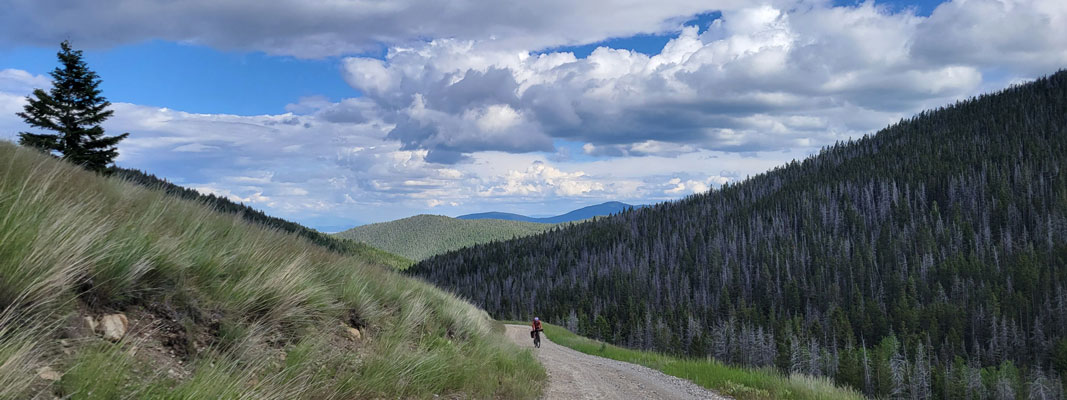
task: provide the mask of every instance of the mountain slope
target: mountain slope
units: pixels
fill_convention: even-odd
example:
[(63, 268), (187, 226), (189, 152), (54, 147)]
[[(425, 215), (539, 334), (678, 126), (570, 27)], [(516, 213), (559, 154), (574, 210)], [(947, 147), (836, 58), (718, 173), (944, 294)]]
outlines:
[(434, 255), (476, 244), (509, 239), (541, 233), (554, 227), (554, 225), (515, 221), (495, 220), (463, 220), (437, 215), (419, 215), (398, 220), (356, 227), (333, 235), (342, 238), (362, 242), (391, 253), (414, 260), (421, 260)]
[(628, 204), (613, 201), (581, 208), (558, 216), (541, 218), (530, 217), (518, 214), (501, 212), (489, 212), (463, 215), (455, 218), (458, 219), (471, 220), (484, 219), (495, 219), (517, 221), (552, 224), (578, 221), (601, 216), (605, 216), (622, 212), (635, 207)]
[(781, 371), (826, 376), (872, 395), (926, 398), (1003, 396), (1062, 397), (1067, 373), (1067, 71), (1053, 76), (916, 116), (859, 140), (835, 145), (814, 156), (717, 190), (536, 236), (470, 248), (428, 259), (409, 270), (480, 304), (498, 318), (521, 319), (535, 313), (584, 334), (625, 346), (714, 357), (738, 365), (775, 367)]
[[(115, 178), (105, 178), (36, 151), (0, 141), (0, 398), (212, 398), (315, 399), (444, 397), (535, 397), (546, 376), (531, 355), (509, 344), (486, 314), (453, 296), (355, 256), (347, 256), (297, 236), (248, 222), (236, 215), (216, 212), (198, 201), (183, 200)], [(98, 336), (103, 331), (123, 338), (117, 343)], [(99, 321), (95, 334), (88, 321)]]

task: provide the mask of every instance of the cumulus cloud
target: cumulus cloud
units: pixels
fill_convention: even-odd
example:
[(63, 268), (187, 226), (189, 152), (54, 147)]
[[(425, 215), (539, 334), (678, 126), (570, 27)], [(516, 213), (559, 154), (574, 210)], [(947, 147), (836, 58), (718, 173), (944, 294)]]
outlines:
[(1007, 66), (1027, 74), (1044, 74), (1067, 65), (1067, 4), (1061, 1), (1029, 0), (1014, 0), (988, 1), (955, 1), (942, 4), (931, 14), (930, 18), (918, 27), (911, 50), (914, 57), (932, 64), (945, 63), (962, 63), (985, 66)]
[[(581, 60), (566, 52), (541, 53), (503, 49), (486, 40), (437, 39), (418, 46), (392, 48), (383, 60), (354, 57), (345, 59), (345, 79), (377, 105), (383, 119), (397, 121), (388, 137), (402, 142), (405, 149), (427, 149), (434, 162), (459, 162), (472, 152), (492, 150), (511, 152), (550, 151), (553, 138), (586, 143), (585, 154), (607, 156), (674, 155), (701, 149), (745, 152), (781, 150), (824, 145), (840, 139), (859, 136), (919, 110), (975, 94), (983, 84), (983, 69), (998, 68), (1033, 74), (1034, 67), (1067, 64), (1067, 35), (1060, 35), (1067, 9), (1059, 0), (996, 1), (992, 0), (956, 1), (939, 6), (929, 19), (908, 12), (894, 13), (869, 1), (854, 7), (832, 7), (822, 2), (795, 2), (785, 6), (766, 5), (727, 10), (703, 32), (696, 26), (685, 27), (657, 54), (651, 56), (626, 50), (600, 47)], [(956, 16), (964, 19), (968, 30), (1002, 31), (1002, 17), (1031, 25), (1008, 40), (965, 46), (951, 52), (938, 48), (937, 34), (966, 40)], [(1023, 54), (1024, 62), (996, 62), (998, 54)], [(499, 124), (467, 123), (491, 114)], [(1014, 42), (1028, 42), (1021, 48), (1008, 48)], [(1016, 63), (1026, 64), (1026, 68), (1013, 69)]]
[(656, 140), (647, 140), (642, 142), (617, 145), (604, 145), (598, 146), (591, 143), (585, 143), (582, 147), (584, 153), (588, 155), (601, 156), (623, 157), (656, 155), (663, 156), (675, 156), (696, 151), (695, 147), (690, 145), (658, 141)]
[[(765, 170), (840, 139), (860, 136), (926, 108), (1026, 80), (1067, 65), (1067, 6), (1060, 0), (956, 0), (939, 5), (929, 17), (890, 11), (872, 2), (837, 8), (822, 0), (774, 0), (758, 4), (729, 0), (710, 3), (681, 1), (543, 2), (521, 9), (502, 2), (417, 3), (401, 0), (381, 3), (229, 2), (145, 0), (118, 10), (82, 2), (18, 0), (0, 16), (0, 46), (49, 45), (68, 37), (87, 46), (107, 46), (156, 38), (301, 57), (344, 55), (386, 45), (385, 58), (349, 57), (342, 59), (342, 77), (363, 96), (334, 102), (315, 95), (297, 100), (278, 115), (242, 116), (194, 113), (119, 103), (107, 130), (133, 133), (121, 146), (120, 164), (145, 169), (207, 192), (304, 218), (362, 214), (365, 209), (392, 210), (369, 217), (376, 220), (406, 216), (421, 210), (477, 212), (497, 204), (548, 203), (595, 198), (647, 203), (705, 191)], [(10, 69), (0, 71), (0, 135), (9, 138), (24, 127), (15, 117), (31, 88), (48, 86), (47, 77)], [(542, 49), (652, 32), (674, 36), (656, 55), (601, 46), (586, 57)], [(693, 13), (721, 10), (721, 17), (707, 26), (681, 26)]]
[[(466, 185), (453, 185), (457, 180), (464, 179), (463, 173), (454, 169), (425, 162), (425, 151), (403, 151), (396, 142), (384, 140), (389, 124), (377, 119), (338, 118), (338, 114), (350, 114), (366, 105), (358, 99), (332, 103), (310, 98), (289, 107), (302, 113), (250, 116), (189, 113), (175, 110), (124, 103), (113, 103), (114, 116), (104, 124), (108, 132), (130, 132), (131, 136), (120, 144), (118, 163), (123, 166), (143, 169), (196, 189), (267, 209), (277, 215), (310, 218), (327, 213), (332, 215), (386, 204), (423, 206), (420, 197), (443, 194), (450, 198), (465, 196)], [(15, 140), (15, 132), (29, 130), (14, 113), (25, 105), (25, 89), (42, 83), (39, 78), (21, 71), (7, 70), (0, 76), (5, 82), (0, 94), (0, 139)], [(395, 188), (382, 182), (422, 182), (415, 186)]]
[(702, 180), (695, 180), (691, 179), (685, 180), (676, 177), (668, 180), (665, 185), (667, 188), (662, 193), (669, 195), (685, 195), (702, 193), (706, 192), (713, 187), (720, 187), (724, 184), (730, 181), (731, 178), (715, 175)]
[(405, 150), (428, 149), (427, 161), (450, 164), (466, 159), (466, 153), (494, 150), (514, 152), (547, 151), (552, 149), (551, 139), (525, 120), (520, 114), (506, 104), (475, 105), (456, 114), (429, 107), (421, 94), (416, 94), (410, 106), (382, 117), (396, 122), (387, 138), (399, 141)]
[(0, 70), (0, 91), (19, 93), (24, 92), (28, 94), (35, 89), (40, 88), (46, 90), (51, 87), (51, 79), (44, 75), (35, 75), (23, 70), (13, 69), (8, 68)]
[(529, 196), (534, 195), (539, 196), (554, 195), (566, 197), (572, 197), (596, 194), (603, 194), (605, 187), (603, 183), (587, 178), (584, 171), (566, 172), (548, 165), (541, 161), (533, 162), (525, 171), (511, 170), (490, 187), (480, 193), (484, 196), (509, 196), (514, 195)]
[[(452, 215), (499, 209), (550, 214), (609, 198), (639, 205), (677, 197), (663, 183), (673, 177), (714, 186), (699, 171), (736, 170), (754, 174), (798, 155), (794, 153), (778, 153), (746, 158), (734, 153), (698, 151), (678, 153), (648, 150), (660, 144), (640, 144), (647, 154), (640, 157), (616, 157), (587, 161), (550, 161), (545, 153), (476, 152), (469, 161), (452, 165), (430, 162), (428, 149), (408, 150), (386, 136), (393, 126), (370, 113), (364, 122), (337, 121), (328, 111), (348, 103), (309, 98), (289, 107), (292, 112), (275, 115), (245, 116), (189, 113), (175, 110), (124, 103), (114, 103), (115, 116), (104, 125), (109, 132), (131, 132), (131, 136), (120, 145), (119, 165), (146, 170), (180, 184), (267, 210), (270, 214), (336, 228), (351, 220), (382, 221), (430, 211)], [(481, 119), (485, 130), (512, 128), (519, 111), (488, 107), (468, 116), (476, 126)], [(13, 139), (16, 131), (25, 128), (13, 113), (0, 112), (0, 139)], [(0, 106), (21, 110), (24, 95), (0, 91)], [(17, 74), (26, 80), (33, 75)]]
[[(131, 136), (120, 144), (119, 165), (143, 169), (182, 185), (268, 210), (271, 214), (307, 221), (329, 221), (329, 217), (376, 221), (407, 216), (422, 210), (460, 210), (453, 214), (481, 211), (489, 204), (529, 200), (544, 201), (554, 199), (628, 195), (609, 173), (593, 177), (573, 165), (558, 166), (541, 157), (494, 152), (480, 153), (469, 162), (453, 165), (431, 162), (428, 150), (407, 150), (386, 136), (393, 125), (369, 113), (362, 120), (335, 117), (337, 109), (362, 109), (365, 104), (360, 98), (331, 103), (320, 98), (306, 98), (287, 108), (295, 112), (273, 115), (244, 116), (220, 114), (202, 114), (124, 103), (114, 103), (115, 116), (104, 125), (109, 132), (131, 132)], [(511, 129), (521, 122), (518, 112), (503, 106), (488, 106), (465, 116), (474, 130), (497, 131)], [(17, 130), (27, 129), (12, 112), (0, 113), (0, 139), (14, 140)], [(24, 95), (0, 91), (0, 109), (22, 109)], [(33, 75), (17, 72), (15, 88), (34, 83)], [(482, 199), (475, 205), (466, 200), (472, 198)]]
[(51, 46), (64, 39), (71, 39), (81, 46), (110, 46), (156, 39), (197, 43), (220, 48), (263, 51), (272, 54), (315, 57), (356, 53), (374, 49), (383, 44), (402, 44), (422, 39), (447, 37), (462, 40), (494, 38), (495, 46), (532, 49), (593, 42), (609, 38), (674, 29), (687, 17), (704, 11), (735, 7), (745, 3), (740, 0), (718, 0), (710, 2), (667, 0), (652, 2), (637, 0), (604, 0), (586, 1), (548, 0), (519, 6), (515, 3), (487, 0), (452, 2), (410, 0), (372, 1), (233, 0), (224, 2), (212, 0), (147, 0), (107, 3), (66, 0), (13, 0), (6, 3), (0, 18), (0, 46), (32, 45)]

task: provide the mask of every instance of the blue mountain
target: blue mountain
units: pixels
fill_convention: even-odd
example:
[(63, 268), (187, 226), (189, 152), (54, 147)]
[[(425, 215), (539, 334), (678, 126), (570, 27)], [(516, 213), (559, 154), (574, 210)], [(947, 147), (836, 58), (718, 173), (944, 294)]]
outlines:
[(556, 223), (569, 222), (587, 219), (596, 216), (604, 216), (618, 213), (631, 208), (640, 208), (644, 206), (635, 206), (624, 203), (612, 201), (582, 208), (558, 216), (540, 218), (530, 217), (518, 214), (502, 212), (490, 212), (470, 214), (455, 217), (458, 219), (497, 219), (541, 223)]

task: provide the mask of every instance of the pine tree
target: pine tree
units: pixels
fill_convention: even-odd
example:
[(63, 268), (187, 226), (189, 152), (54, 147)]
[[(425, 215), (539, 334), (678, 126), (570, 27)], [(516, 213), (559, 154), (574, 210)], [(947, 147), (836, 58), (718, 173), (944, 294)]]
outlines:
[(19, 143), (25, 146), (35, 147), (50, 153), (58, 153), (65, 159), (95, 171), (103, 171), (119, 153), (115, 146), (129, 134), (106, 137), (100, 124), (113, 115), (113, 111), (107, 109), (111, 103), (102, 96), (99, 87), (101, 81), (98, 75), (87, 67), (80, 50), (73, 50), (68, 41), (63, 41), (57, 56), (61, 65), (50, 72), (53, 79), (51, 91), (47, 92), (38, 88), (27, 99), (28, 103), (23, 112), (17, 113), (28, 125), (56, 132), (55, 134), (37, 134), (21, 131)]

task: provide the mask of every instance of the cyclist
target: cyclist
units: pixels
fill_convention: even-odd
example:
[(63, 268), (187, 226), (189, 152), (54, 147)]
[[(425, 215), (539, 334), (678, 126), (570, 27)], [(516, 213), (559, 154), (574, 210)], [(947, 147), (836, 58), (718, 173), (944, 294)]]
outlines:
[(538, 317), (535, 317), (531, 325), (531, 337), (533, 338), (535, 347), (538, 348), (540, 347), (540, 333), (543, 332), (542, 324)]

